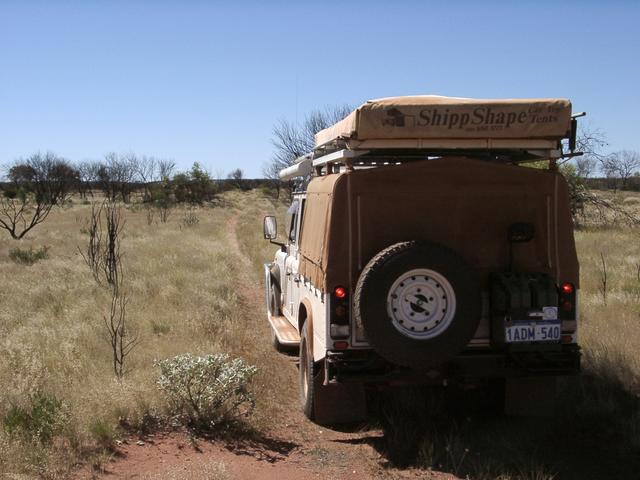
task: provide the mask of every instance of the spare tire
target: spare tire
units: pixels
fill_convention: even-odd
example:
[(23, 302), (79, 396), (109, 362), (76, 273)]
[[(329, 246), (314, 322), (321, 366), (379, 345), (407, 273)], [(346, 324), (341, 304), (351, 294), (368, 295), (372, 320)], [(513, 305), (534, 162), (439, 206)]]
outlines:
[(436, 367), (452, 358), (466, 346), (476, 331), (481, 313), (480, 290), (475, 270), (461, 257), (446, 247), (428, 242), (409, 241), (395, 244), (381, 251), (369, 261), (363, 270), (357, 283), (354, 298), (354, 319), (364, 330), (370, 343), (381, 356), (394, 364), (419, 369)]

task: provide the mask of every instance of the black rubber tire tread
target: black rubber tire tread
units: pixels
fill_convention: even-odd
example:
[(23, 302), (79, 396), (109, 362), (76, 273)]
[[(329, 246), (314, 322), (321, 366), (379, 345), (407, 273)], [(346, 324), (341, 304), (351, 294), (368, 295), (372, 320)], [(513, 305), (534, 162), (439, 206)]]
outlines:
[[(314, 404), (315, 390), (315, 384), (314, 379), (317, 374), (317, 370), (316, 365), (313, 359), (313, 353), (309, 351), (309, 345), (308, 340), (310, 333), (308, 330), (308, 322), (305, 322), (302, 329), (301, 335), (299, 355), (299, 381), (300, 399), (303, 411), (306, 417), (310, 420), (315, 420)], [(307, 384), (307, 393), (305, 396), (303, 383), (305, 373)], [(306, 362), (306, 369), (303, 369), (303, 362)]]
[(272, 316), (281, 316), (281, 309), (279, 303), (281, 293), (280, 288), (277, 282), (272, 277), (271, 282), (270, 296), (269, 311)]
[[(373, 257), (364, 268), (356, 285), (354, 296), (354, 317), (356, 322), (364, 328), (368, 339), (376, 351), (383, 357), (394, 364), (419, 369), (425, 369), (439, 366), (460, 352), (468, 343), (476, 331), (481, 314), (480, 291), (476, 273), (472, 267), (456, 253), (442, 245), (423, 241), (406, 241), (389, 246)], [(428, 268), (438, 272), (447, 278), (456, 294), (456, 311), (450, 327), (435, 338), (420, 340), (410, 338), (401, 334), (393, 325), (388, 316), (386, 302), (389, 289), (395, 280), (405, 272), (417, 268)]]

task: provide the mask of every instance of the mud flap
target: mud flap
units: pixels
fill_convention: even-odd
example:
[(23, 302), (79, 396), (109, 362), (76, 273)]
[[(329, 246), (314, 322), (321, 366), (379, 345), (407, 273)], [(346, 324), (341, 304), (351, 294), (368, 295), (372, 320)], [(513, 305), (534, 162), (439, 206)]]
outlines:
[(367, 416), (366, 400), (364, 386), (358, 383), (338, 384), (323, 385), (324, 375), (323, 371), (314, 378), (314, 420), (317, 424), (324, 425), (328, 425), (359, 422), (366, 420)]
[(525, 377), (523, 378), (512, 378), (506, 379), (505, 392), (505, 414), (512, 416), (519, 416), (540, 417), (551, 416), (555, 413), (558, 388), (558, 381), (557, 377)]

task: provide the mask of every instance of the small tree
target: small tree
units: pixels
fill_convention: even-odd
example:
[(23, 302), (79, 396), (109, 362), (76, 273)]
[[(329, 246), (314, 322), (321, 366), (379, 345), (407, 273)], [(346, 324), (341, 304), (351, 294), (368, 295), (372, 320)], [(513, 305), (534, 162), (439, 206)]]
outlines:
[(54, 207), (63, 204), (79, 181), (79, 172), (75, 169), (65, 160), (49, 152), (45, 154), (37, 153), (25, 160), (18, 162), (7, 170), (10, 182), (0, 194), (0, 227), (6, 230), (13, 239), (21, 239), (36, 226), (44, 222)]
[(243, 182), (244, 172), (239, 168), (233, 170), (229, 173), (227, 178), (229, 179), (236, 188), (242, 189), (243, 187)]
[[(601, 151), (608, 145), (605, 133), (600, 129), (587, 125), (580, 124), (580, 129), (576, 141), (576, 150), (584, 155), (576, 157), (574, 161), (575, 169), (575, 174), (582, 179), (587, 178), (595, 172), (597, 166), (607, 156)], [(565, 166), (569, 161), (565, 160), (561, 162)]]
[(576, 173), (579, 177), (584, 179), (590, 177), (595, 170), (597, 165), (596, 161), (593, 157), (587, 156), (583, 156), (581, 157), (577, 157), (575, 164), (576, 169)]
[(121, 213), (121, 209), (112, 202), (106, 201), (98, 208), (93, 207), (88, 229), (89, 239), (85, 250), (80, 249), (81, 254), (89, 267), (98, 285), (108, 287), (110, 292), (110, 307), (103, 319), (112, 354), (112, 364), (114, 373), (118, 379), (122, 379), (126, 372), (126, 359), (133, 350), (139, 343), (139, 336), (130, 329), (127, 314), (127, 296), (122, 287), (124, 282), (123, 278), (122, 257), (120, 250), (120, 243), (124, 222)]
[(640, 155), (638, 152), (629, 150), (622, 150), (607, 156), (602, 162), (603, 170), (608, 177), (613, 177), (621, 180), (621, 188), (623, 189), (627, 188), (629, 179), (637, 173), (640, 169)]
[(174, 195), (177, 202), (182, 202), (195, 203), (199, 204), (213, 199), (215, 195), (215, 191), (212, 180), (208, 172), (201, 167), (199, 163), (195, 162), (189, 172), (175, 174), (173, 178), (173, 183)]
[(175, 170), (175, 161), (168, 159), (159, 159), (157, 162), (157, 169), (158, 179), (161, 180), (169, 179), (173, 174)]
[[(286, 120), (281, 120), (274, 126), (272, 141), (274, 148), (272, 159), (263, 167), (263, 174), (274, 182), (280, 184), (279, 172), (293, 164), (297, 158), (311, 151), (315, 146), (315, 134), (321, 130), (330, 126), (347, 116), (352, 109), (348, 104), (331, 108), (327, 107), (323, 110), (314, 110), (308, 114), (302, 124), (298, 125)], [(297, 186), (294, 182), (284, 182), (283, 185), (290, 195)]]
[(84, 260), (91, 270), (96, 281), (100, 285), (107, 285), (115, 291), (119, 290), (122, 283), (122, 258), (120, 250), (120, 243), (122, 231), (124, 227), (124, 221), (119, 207), (112, 203), (106, 201), (98, 207), (92, 207), (91, 217), (89, 219), (88, 231), (89, 239), (85, 250), (79, 249)]
[(127, 320), (127, 316), (126, 307), (128, 302), (125, 294), (121, 292), (116, 293), (112, 292), (110, 309), (104, 320), (112, 353), (112, 364), (115, 375), (118, 379), (122, 379), (127, 371), (126, 366), (126, 359), (132, 351), (139, 343), (139, 336), (135, 333), (130, 331)]
[(157, 160), (153, 157), (142, 156), (135, 163), (135, 174), (138, 181), (142, 184), (143, 192), (143, 202), (147, 203), (151, 201), (152, 194), (151, 187), (151, 183), (157, 180), (157, 173), (158, 169), (157, 164)]
[(170, 181), (168, 178), (164, 178), (161, 182), (154, 187), (152, 196), (153, 206), (158, 211), (160, 220), (163, 224), (167, 222), (173, 203), (171, 192), (172, 186)]
[(78, 192), (82, 198), (86, 198), (89, 195), (93, 196), (92, 188), (97, 179), (97, 173), (99, 169), (99, 163), (94, 161), (83, 161), (76, 164), (79, 175)]
[(119, 155), (113, 152), (106, 154), (104, 159), (99, 165), (96, 175), (96, 180), (102, 190), (109, 201), (114, 202), (119, 195), (124, 203), (128, 203), (134, 186), (133, 183), (136, 177), (137, 165), (137, 158), (135, 154)]

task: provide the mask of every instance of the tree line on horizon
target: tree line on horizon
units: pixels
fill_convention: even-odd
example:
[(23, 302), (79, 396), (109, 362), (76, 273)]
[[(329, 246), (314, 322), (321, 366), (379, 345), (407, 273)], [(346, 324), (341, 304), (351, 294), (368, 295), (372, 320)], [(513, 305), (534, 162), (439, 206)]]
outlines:
[(257, 187), (262, 182), (244, 178), (244, 172), (239, 168), (233, 170), (224, 178), (213, 176), (197, 162), (187, 171), (177, 171), (175, 161), (131, 154), (108, 153), (101, 161), (89, 161), (74, 163), (51, 152), (39, 152), (3, 167), (4, 181), (0, 183), (0, 229), (4, 229), (15, 239), (21, 239), (32, 229), (45, 220), (54, 207), (61, 206), (75, 193), (86, 199), (100, 193), (107, 202), (114, 203), (118, 201), (130, 203), (135, 192), (137, 199), (147, 206), (154, 207), (165, 212), (175, 204), (201, 204), (214, 201), (219, 194), (228, 189), (236, 188), (244, 190)]
[[(130, 154), (107, 153), (102, 160), (73, 162), (51, 152), (37, 153), (4, 167), (5, 182), (0, 182), (0, 228), (8, 231), (12, 238), (20, 239), (33, 228), (44, 221), (54, 206), (63, 204), (73, 192), (85, 198), (99, 190), (109, 202), (121, 201), (129, 204), (134, 192), (141, 192), (141, 200), (144, 204), (156, 207), (166, 213), (171, 206), (178, 203), (201, 204), (215, 200), (216, 196), (229, 188), (248, 189), (263, 186), (273, 190), (278, 199), (283, 189), (290, 197), (295, 189), (300, 188), (304, 182), (282, 181), (279, 176), (281, 170), (294, 164), (299, 157), (313, 150), (316, 133), (342, 119), (353, 109), (348, 105), (312, 110), (300, 124), (281, 119), (274, 127), (272, 139), (273, 155), (263, 167), (264, 179), (245, 180), (242, 169), (233, 169), (225, 178), (219, 173), (213, 176), (197, 162), (187, 171), (177, 171), (173, 160)], [(582, 129), (577, 140), (577, 149), (585, 154), (572, 160), (561, 162), (560, 169), (569, 184), (573, 213), (578, 212), (588, 202), (602, 202), (590, 192), (591, 188), (622, 190), (640, 190), (640, 153), (632, 150), (602, 153), (607, 144), (606, 137), (601, 130)]]

